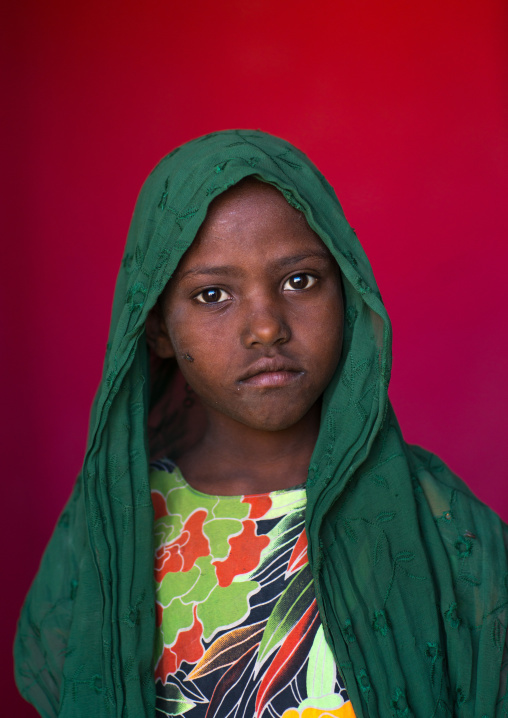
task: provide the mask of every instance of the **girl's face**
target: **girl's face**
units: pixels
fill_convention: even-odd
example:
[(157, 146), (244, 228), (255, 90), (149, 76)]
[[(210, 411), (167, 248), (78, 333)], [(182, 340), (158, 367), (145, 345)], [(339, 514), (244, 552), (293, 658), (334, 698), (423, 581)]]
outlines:
[(175, 357), (186, 380), (201, 399), (211, 420), (216, 412), (255, 429), (274, 431), (289, 428), (302, 419), (316, 403), (330, 381), (339, 361), (342, 343), (343, 304), (339, 269), (332, 256), (300, 212), (290, 206), (279, 191), (269, 185), (251, 180), (229, 190), (214, 202), (193, 244), (183, 257), (162, 298), (160, 309), (152, 312), (147, 325), (147, 333), (157, 354), (164, 357)]

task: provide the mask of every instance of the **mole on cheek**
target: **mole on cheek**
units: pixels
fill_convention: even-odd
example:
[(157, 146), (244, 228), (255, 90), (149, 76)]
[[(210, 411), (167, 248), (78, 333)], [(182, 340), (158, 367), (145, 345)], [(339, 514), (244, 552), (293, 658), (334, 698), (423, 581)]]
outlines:
[(194, 362), (194, 358), (189, 354), (187, 353), (182, 355), (185, 360), (189, 362)]

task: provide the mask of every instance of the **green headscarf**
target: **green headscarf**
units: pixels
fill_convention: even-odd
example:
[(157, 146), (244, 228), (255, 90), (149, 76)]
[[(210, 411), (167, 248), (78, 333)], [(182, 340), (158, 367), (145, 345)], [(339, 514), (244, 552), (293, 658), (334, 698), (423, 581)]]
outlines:
[(387, 396), (391, 362), (391, 326), (367, 259), (331, 187), (306, 156), (285, 141), (257, 131), (228, 131), (210, 134), (182, 146), (163, 159), (144, 184), (136, 206), (117, 283), (103, 377), (94, 402), (84, 465), (70, 500), (59, 521), (22, 611), (15, 647), (18, 687), (43, 716), (140, 718), (154, 715), (155, 698), (152, 659), (155, 620), (148, 432), (150, 393), (150, 362), (144, 334), (145, 319), (204, 220), (210, 201), (249, 174), (276, 186), (290, 204), (300, 210), (339, 263), (343, 278), (346, 303), (344, 349), (338, 370), (324, 396), (321, 429), (309, 469), (307, 523), (309, 556), (322, 623), (358, 717), (508, 716), (504, 650), (508, 618), (508, 566), (505, 546), (506, 528), (434, 455), (405, 444)]

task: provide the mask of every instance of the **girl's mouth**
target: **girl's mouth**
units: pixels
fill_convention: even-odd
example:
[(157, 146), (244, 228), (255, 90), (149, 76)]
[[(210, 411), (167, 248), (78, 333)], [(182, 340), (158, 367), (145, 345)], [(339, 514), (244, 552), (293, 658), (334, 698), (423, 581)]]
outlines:
[(246, 385), (264, 388), (273, 388), (284, 387), (290, 385), (304, 375), (304, 371), (284, 370), (267, 371), (263, 371), (248, 377), (240, 381), (241, 385)]
[(266, 356), (260, 358), (252, 363), (238, 381), (239, 385), (263, 388), (279, 388), (288, 386), (297, 381), (305, 373), (296, 364), (292, 359), (279, 355), (270, 357)]

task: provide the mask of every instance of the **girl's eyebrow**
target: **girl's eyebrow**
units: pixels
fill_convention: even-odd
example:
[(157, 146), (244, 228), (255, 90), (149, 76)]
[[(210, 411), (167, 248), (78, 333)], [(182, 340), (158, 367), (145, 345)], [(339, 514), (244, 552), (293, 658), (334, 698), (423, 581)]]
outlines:
[(238, 269), (231, 265), (215, 266), (207, 266), (205, 265), (192, 268), (185, 271), (180, 277), (180, 280), (190, 275), (230, 275), (238, 273)]
[[(325, 247), (323, 250), (317, 250), (302, 254), (287, 257), (283, 257), (273, 262), (271, 268), (275, 269), (287, 267), (298, 263), (302, 261), (315, 258), (323, 260), (331, 260), (332, 256)], [(180, 276), (180, 280), (190, 275), (208, 275), (212, 276), (225, 275), (237, 275), (241, 273), (237, 267), (233, 265), (209, 266), (205, 265), (188, 269)]]
[(316, 258), (329, 261), (327, 260), (333, 259), (329, 251), (324, 247), (322, 249), (318, 249), (311, 252), (307, 252), (303, 254), (282, 258), (276, 261), (276, 266), (284, 267), (289, 266), (292, 264), (296, 264), (302, 261), (309, 259)]

